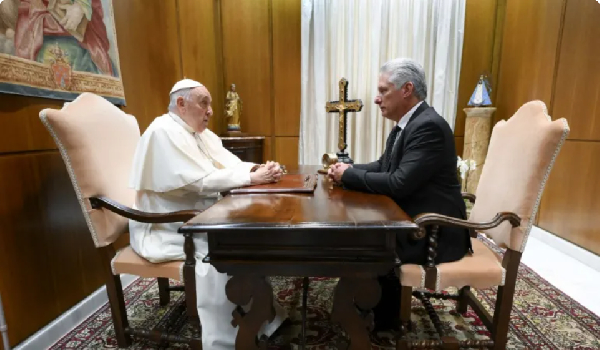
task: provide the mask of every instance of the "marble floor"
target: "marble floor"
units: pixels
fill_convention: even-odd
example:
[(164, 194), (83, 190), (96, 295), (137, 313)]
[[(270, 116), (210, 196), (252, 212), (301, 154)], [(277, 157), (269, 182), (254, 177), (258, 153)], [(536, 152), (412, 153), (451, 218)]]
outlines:
[[(555, 236), (539, 228), (534, 227), (523, 255), (522, 261), (545, 279), (600, 317), (600, 300), (597, 296), (600, 289), (600, 256), (593, 254)], [(84, 320), (107, 301), (106, 293), (103, 287), (71, 310), (15, 348), (15, 350), (35, 350), (47, 348), (57, 341), (72, 328)], [(136, 277), (132, 276), (122, 276), (124, 286), (129, 284)]]
[(539, 228), (535, 227), (532, 231), (522, 258), (523, 262), (542, 277), (562, 291), (600, 317), (600, 298), (598, 298), (600, 287), (600, 256), (593, 254)]

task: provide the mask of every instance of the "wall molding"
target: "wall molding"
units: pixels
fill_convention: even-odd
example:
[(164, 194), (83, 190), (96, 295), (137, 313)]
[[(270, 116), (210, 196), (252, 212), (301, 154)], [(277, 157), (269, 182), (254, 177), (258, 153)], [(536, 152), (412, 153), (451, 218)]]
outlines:
[(532, 230), (530, 236), (535, 238), (578, 261), (591, 268), (599, 272), (600, 272), (600, 256), (595, 254), (560, 237), (535, 225)]
[[(106, 287), (103, 286), (77, 304), (40, 330), (14, 348), (14, 350), (33, 350), (46, 349), (58, 341), (75, 327), (83, 322), (101, 307), (108, 302), (108, 297), (106, 291)], [(123, 274), (120, 278), (124, 289), (139, 277), (136, 276)], [(7, 326), (10, 330), (10, 325)]]

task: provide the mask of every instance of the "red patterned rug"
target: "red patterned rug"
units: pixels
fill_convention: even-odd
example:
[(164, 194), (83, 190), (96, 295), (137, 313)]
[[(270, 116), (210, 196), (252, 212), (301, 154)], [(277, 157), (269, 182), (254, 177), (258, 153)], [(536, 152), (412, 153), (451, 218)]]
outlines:
[[(554, 287), (526, 266), (521, 264), (511, 318), (508, 349), (600, 349), (600, 318)], [(182, 293), (173, 293), (171, 303), (165, 307), (160, 307), (156, 279), (138, 279), (125, 289), (125, 296), (130, 325), (149, 329), (164, 322), (170, 314), (182, 309), (184, 305)], [(328, 320), (332, 304), (331, 296), (337, 280), (325, 278), (312, 278), (308, 302), (308, 312), (307, 349), (311, 350), (336, 348), (340, 330)], [(117, 348), (108, 305), (104, 305), (92, 316), (56, 343), (49, 349), (96, 349)], [(297, 338), (300, 331), (300, 311), (302, 288), (302, 278), (272, 278), (273, 287), (280, 303), (290, 311), (291, 323), (272, 339), (270, 349), (277, 350), (297, 349)], [(465, 317), (454, 312), (454, 301), (432, 301), (439, 312), (446, 332), (460, 339), (485, 339), (490, 335), (480, 320), (470, 308)], [(412, 320), (417, 325), (413, 338), (434, 338), (436, 333), (423, 308), (414, 297)], [(379, 334), (372, 339), (373, 349), (393, 349), (393, 340), (391, 334)], [(493, 307), (496, 293), (495, 288), (475, 291), (487, 308)], [(190, 335), (190, 331), (185, 322), (185, 317), (180, 317), (173, 327), (182, 335)], [(131, 349), (155, 349), (156, 344), (135, 338)], [(188, 347), (172, 344), (172, 349), (183, 349)]]

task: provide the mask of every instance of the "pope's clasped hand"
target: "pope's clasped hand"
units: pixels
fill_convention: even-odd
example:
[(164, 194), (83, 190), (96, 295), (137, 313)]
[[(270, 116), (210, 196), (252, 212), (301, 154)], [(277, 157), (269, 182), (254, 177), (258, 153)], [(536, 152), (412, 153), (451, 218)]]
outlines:
[(274, 183), (279, 181), (284, 172), (280, 164), (276, 162), (271, 161), (267, 161), (265, 164), (261, 164), (256, 170), (250, 174), (251, 178), (251, 184), (256, 185), (261, 184)]

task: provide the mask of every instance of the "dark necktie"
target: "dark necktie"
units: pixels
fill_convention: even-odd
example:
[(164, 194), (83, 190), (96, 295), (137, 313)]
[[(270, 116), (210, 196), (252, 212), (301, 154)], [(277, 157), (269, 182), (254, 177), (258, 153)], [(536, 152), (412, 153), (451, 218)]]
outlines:
[(392, 130), (387, 139), (383, 162), (381, 171), (383, 172), (387, 172), (391, 163), (395, 142), (399, 133), (402, 129), (398, 126), (395, 126)]

